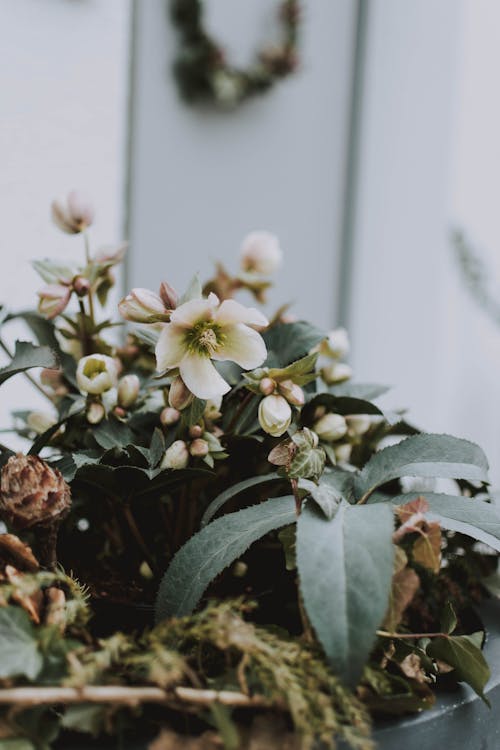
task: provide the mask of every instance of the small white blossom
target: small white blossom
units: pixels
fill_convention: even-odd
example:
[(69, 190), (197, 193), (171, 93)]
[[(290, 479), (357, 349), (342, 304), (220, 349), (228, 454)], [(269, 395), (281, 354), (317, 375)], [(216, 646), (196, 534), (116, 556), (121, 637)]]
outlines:
[(330, 385), (338, 384), (350, 379), (352, 376), (352, 368), (346, 363), (335, 362), (326, 366), (321, 369), (321, 376), (326, 383)]
[(133, 374), (128, 374), (121, 378), (118, 384), (117, 398), (119, 406), (127, 409), (135, 403), (139, 394), (140, 386), (140, 381), (137, 375)]
[(259, 422), (263, 430), (274, 437), (278, 437), (284, 434), (291, 422), (292, 416), (292, 411), (290, 405), (283, 396), (271, 394), (263, 398), (259, 405), (258, 416)]
[(118, 374), (116, 364), (113, 358), (100, 354), (93, 354), (80, 359), (77, 367), (76, 378), (79, 389), (83, 392), (94, 395), (100, 395), (116, 386)]
[(322, 440), (329, 442), (338, 440), (344, 436), (347, 432), (347, 426), (345, 418), (339, 414), (327, 413), (318, 420), (313, 426), (313, 430), (318, 436)]
[(278, 268), (282, 261), (283, 253), (277, 237), (269, 232), (263, 231), (255, 231), (248, 234), (244, 239), (241, 248), (241, 266), (243, 271), (264, 276), (272, 275)]
[(321, 342), (320, 349), (320, 353), (334, 359), (344, 359), (349, 352), (350, 346), (348, 334), (345, 328), (340, 327), (330, 331), (326, 338)]
[(179, 306), (171, 313), (170, 322), (163, 327), (156, 348), (157, 369), (161, 371), (178, 368), (182, 380), (192, 394), (201, 399), (215, 399), (230, 391), (230, 386), (217, 371), (212, 361), (233, 361), (247, 370), (259, 367), (265, 360), (267, 353), (264, 341), (254, 327), (264, 328), (269, 323), (260, 312), (252, 308), (247, 308), (231, 299), (225, 300), (221, 303), (216, 295), (211, 293), (207, 299), (193, 299)]

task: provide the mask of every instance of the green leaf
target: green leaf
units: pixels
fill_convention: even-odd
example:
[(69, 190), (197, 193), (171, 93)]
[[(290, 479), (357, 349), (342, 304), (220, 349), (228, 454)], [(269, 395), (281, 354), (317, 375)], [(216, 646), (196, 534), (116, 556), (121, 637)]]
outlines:
[(109, 418), (102, 421), (93, 431), (93, 435), (97, 443), (106, 450), (127, 445), (133, 443), (134, 435), (127, 425), (111, 415)]
[(200, 299), (202, 296), (202, 288), (199, 276), (197, 273), (191, 280), (186, 291), (179, 301), (179, 306), (193, 299)]
[(480, 647), (483, 637), (483, 632), (478, 632), (471, 635), (450, 636), (433, 638), (426, 648), (427, 655), (434, 659), (443, 661), (455, 669), (457, 680), (467, 682), (489, 707), (489, 702), (484, 693), (484, 689), (490, 677), (490, 670)]
[(264, 475), (251, 477), (231, 486), (215, 498), (206, 509), (201, 521), (201, 527), (206, 526), (212, 519), (222, 506), (231, 499), (240, 493), (250, 488), (270, 481), (283, 480), (277, 473), (271, 473)]
[(337, 511), (342, 498), (342, 494), (332, 486), (321, 482), (318, 485), (307, 479), (301, 479), (299, 482), (299, 488), (306, 491), (312, 498), (319, 507), (327, 519), (331, 520)]
[(63, 351), (56, 336), (54, 323), (36, 312), (29, 310), (9, 315), (8, 320), (20, 319), (25, 322), (36, 337), (38, 344), (49, 347), (56, 352), (66, 378), (72, 385), (76, 385), (76, 361), (71, 355)]
[(47, 346), (38, 347), (29, 342), (16, 341), (15, 348), (15, 353), (9, 365), (0, 370), (0, 385), (14, 375), (35, 367), (40, 367), (54, 369), (59, 367), (58, 360), (54, 352)]
[(59, 282), (64, 280), (70, 282), (77, 272), (77, 267), (63, 264), (56, 260), (45, 259), (43, 260), (34, 260), (31, 264), (34, 269), (47, 284), (59, 283)]
[(328, 658), (339, 677), (351, 687), (357, 684), (376, 638), (376, 630), (384, 618), (388, 605), (392, 580), (394, 551), (392, 541), (394, 522), (392, 510), (387, 505), (352, 506), (343, 500), (331, 522), (326, 520), (313, 504), (307, 503), (298, 520), (297, 541), (297, 558), (301, 592), (307, 613)]
[(408, 493), (389, 499), (394, 505), (403, 505), (423, 495), (429, 504), (429, 512), (425, 515), (430, 521), (438, 521), (443, 528), (452, 531), (462, 533), (486, 544), (500, 553), (500, 510), (493, 504), (477, 498), (469, 498), (444, 494), (424, 492), (426, 493)]
[(107, 711), (105, 706), (86, 703), (79, 704), (67, 707), (61, 719), (61, 726), (66, 729), (84, 733), (88, 733), (95, 737), (99, 735), (103, 729), (107, 718)]
[(155, 467), (159, 464), (163, 457), (165, 453), (165, 439), (163, 433), (160, 428), (155, 428), (151, 441), (150, 448), (150, 463), (151, 467)]
[(447, 634), (451, 634), (455, 629), (457, 625), (457, 619), (455, 611), (450, 601), (448, 601), (445, 606), (441, 616), (441, 630)]
[(189, 427), (195, 425), (199, 422), (203, 415), (207, 401), (195, 397), (189, 406), (182, 411), (182, 425)]
[(374, 384), (362, 384), (347, 382), (332, 387), (331, 392), (338, 397), (349, 397), (371, 401), (385, 394), (390, 390), (389, 386)]
[(319, 478), (321, 475), (325, 466), (326, 456), (325, 452), (321, 446), (299, 449), (294, 456), (285, 474), (290, 478)]
[(352, 503), (354, 500), (354, 483), (356, 476), (354, 472), (336, 466), (326, 468), (320, 479), (319, 484), (324, 485), (334, 490), (344, 497), (348, 502)]
[(363, 414), (384, 416), (383, 411), (377, 406), (369, 401), (357, 398), (343, 396), (339, 397), (325, 392), (314, 396), (307, 406), (307, 409), (313, 410), (318, 406), (324, 406), (331, 412), (343, 415), (352, 415)]
[(378, 487), (393, 479), (410, 476), (441, 478), (465, 479), (474, 482), (488, 482), (488, 462), (482, 450), (474, 443), (447, 435), (429, 434), (421, 434), (409, 437), (397, 444), (383, 449), (374, 455), (366, 464), (356, 480), (356, 492), (358, 499), (369, 495)]
[(0, 608), (0, 678), (6, 678), (24, 676), (30, 680), (34, 680), (42, 669), (43, 661), (36, 638), (36, 632), (26, 612), (18, 607), (9, 606)]
[(300, 321), (292, 323), (281, 323), (270, 327), (263, 335), (269, 353), (268, 360), (265, 364), (270, 367), (285, 367), (308, 354), (313, 347), (326, 337), (325, 333), (305, 321)]
[(174, 616), (179, 617), (189, 614), (194, 610), (207, 587), (225, 568), (242, 555), (251, 544), (269, 532), (292, 523), (295, 519), (295, 505), (293, 497), (287, 496), (273, 499), (215, 520), (191, 538), (174, 557), (161, 583), (156, 604), (156, 617), (157, 621)]

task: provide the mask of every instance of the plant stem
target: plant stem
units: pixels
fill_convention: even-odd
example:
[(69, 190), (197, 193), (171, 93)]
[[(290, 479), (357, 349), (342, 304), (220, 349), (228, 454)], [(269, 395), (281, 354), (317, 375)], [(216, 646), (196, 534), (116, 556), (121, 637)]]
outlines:
[[(86, 231), (83, 233), (85, 248), (85, 252), (86, 262), (88, 266), (91, 262), (90, 251), (90, 245), (88, 233)], [(90, 289), (87, 295), (89, 302), (89, 315), (91, 319), (93, 325), (95, 325), (95, 318), (93, 298), (92, 290)]]
[(392, 633), (387, 631), (381, 630), (377, 630), (376, 634), (381, 637), (385, 637), (393, 639), (413, 639), (432, 638), (441, 637), (448, 638), (450, 634), (441, 632), (431, 633)]
[[(52, 399), (49, 393), (27, 372), (22, 373), (39, 392), (52, 403), (53, 403)], [(7, 355), (11, 360), (13, 357), (13, 355), (3, 340), (0, 337), (0, 347)]]
[(153, 572), (156, 570), (156, 565), (150, 554), (146, 544), (136, 522), (129, 504), (124, 504), (123, 508), (123, 512), (129, 528), (150, 567)]
[(300, 516), (301, 512), (302, 504), (302, 499), (300, 496), (298, 489), (298, 483), (297, 479), (290, 479), (293, 494), (295, 499), (296, 513), (297, 516)]
[(241, 402), (234, 415), (227, 429), (227, 432), (231, 432), (235, 426), (237, 422), (243, 411), (250, 401), (254, 395), (251, 391), (248, 391)]

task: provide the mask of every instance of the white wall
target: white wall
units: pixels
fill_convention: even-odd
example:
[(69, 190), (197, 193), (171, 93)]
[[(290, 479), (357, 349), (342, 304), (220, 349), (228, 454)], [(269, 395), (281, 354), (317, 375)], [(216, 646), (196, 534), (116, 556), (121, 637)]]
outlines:
[[(337, 291), (337, 265), (344, 182), (353, 39), (356, 4), (353, 0), (307, 0), (303, 5), (300, 70), (266, 94), (231, 113), (219, 113), (181, 103), (170, 69), (177, 43), (164, 0), (137, 3), (136, 53), (132, 172), (130, 284), (156, 288), (161, 277), (181, 289), (196, 270), (208, 279), (213, 260), (221, 258), (234, 269), (239, 244), (246, 231), (264, 227), (279, 234), (287, 256), (270, 308), (287, 301), (295, 302), (295, 311), (325, 326), (333, 323)], [(212, 0), (206, 3), (209, 24), (234, 60), (244, 64), (252, 58), (252, 51), (271, 37), (278, 4), (267, 0)]]
[[(97, 241), (107, 243), (122, 239), (126, 141), (129, 52), (129, 0), (3, 0), (1, 7), (0, 38), (0, 199), (2, 222), (0, 234), (0, 301), (13, 308), (25, 308), (36, 305), (35, 291), (41, 284), (29, 265), (31, 259), (45, 256), (62, 258), (81, 252), (81, 238), (63, 235), (51, 224), (49, 209), (52, 198), (75, 187), (92, 197), (97, 213), (94, 235)], [(26, 408), (35, 402), (30, 387), (17, 378), (1, 389), (0, 424), (5, 425), (11, 408)]]

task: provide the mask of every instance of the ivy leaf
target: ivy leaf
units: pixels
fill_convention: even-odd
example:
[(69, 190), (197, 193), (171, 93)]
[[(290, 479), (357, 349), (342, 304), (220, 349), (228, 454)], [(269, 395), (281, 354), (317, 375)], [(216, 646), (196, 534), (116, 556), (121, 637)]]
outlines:
[(269, 499), (265, 502), (234, 513), (228, 514), (214, 521), (192, 537), (179, 551), (173, 559), (161, 583), (156, 604), (156, 618), (158, 622), (171, 616), (179, 617), (189, 614), (194, 610), (208, 585), (215, 578), (229, 565), (244, 553), (251, 544), (269, 532), (292, 523), (295, 519), (295, 504), (292, 496)]
[(29, 342), (20, 341), (16, 341), (15, 348), (15, 353), (9, 365), (0, 370), (0, 385), (14, 375), (32, 368), (39, 367), (54, 369), (58, 368), (59, 364), (58, 360), (54, 352), (47, 346), (38, 347)]
[(484, 689), (490, 677), (490, 670), (480, 647), (483, 639), (483, 632), (477, 632), (470, 635), (451, 636), (432, 638), (426, 649), (427, 655), (434, 659), (443, 661), (455, 670), (457, 679), (470, 685), (475, 692), (490, 707), (490, 703), (484, 693)]
[(0, 678), (6, 678), (24, 676), (30, 680), (35, 680), (43, 666), (43, 659), (35, 635), (35, 630), (26, 612), (21, 608), (9, 606), (0, 608)]
[(299, 321), (292, 323), (281, 323), (270, 327), (263, 335), (269, 355), (265, 365), (271, 367), (285, 367), (308, 354), (313, 347), (326, 337), (325, 333), (305, 321)]
[(297, 559), (301, 591), (308, 616), (334, 670), (346, 684), (353, 686), (357, 684), (376, 638), (376, 630), (382, 621), (387, 609), (392, 580), (394, 551), (392, 540), (394, 525), (393, 513), (387, 505), (352, 506), (343, 500), (333, 519), (328, 522), (312, 503), (307, 503), (298, 519), (297, 542)]
[(409, 437), (397, 444), (383, 449), (370, 458), (356, 480), (356, 491), (358, 499), (369, 496), (376, 488), (394, 479), (409, 476), (465, 479), (474, 482), (488, 482), (488, 462), (482, 450), (474, 443), (447, 435), (429, 434), (421, 434)]
[(230, 487), (216, 497), (206, 509), (201, 521), (201, 527), (206, 526), (225, 503), (240, 493), (250, 488), (270, 481), (283, 480), (277, 473), (270, 473), (265, 475), (254, 476), (244, 480)]

